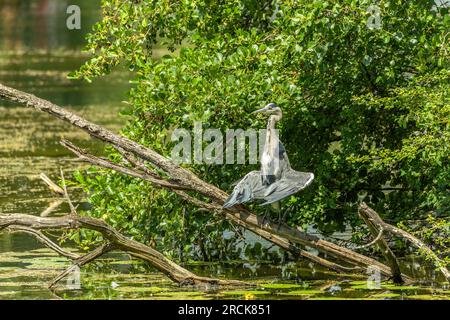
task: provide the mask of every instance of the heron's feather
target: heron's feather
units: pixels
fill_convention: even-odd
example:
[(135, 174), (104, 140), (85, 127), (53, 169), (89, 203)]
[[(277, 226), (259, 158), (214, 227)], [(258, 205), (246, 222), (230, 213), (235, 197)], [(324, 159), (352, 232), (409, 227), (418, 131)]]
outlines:
[(299, 172), (291, 169), (285, 173), (281, 179), (277, 181), (273, 184), (273, 188), (271, 193), (265, 197), (265, 201), (262, 205), (270, 204), (281, 200), (305, 188), (312, 182), (314, 178), (314, 174), (312, 173)]
[(233, 206), (237, 204), (244, 203), (250, 201), (254, 198), (254, 192), (258, 189), (258, 185), (262, 187), (261, 180), (261, 175), (260, 171), (252, 171), (245, 176), (237, 183), (228, 199), (225, 202), (223, 206), (224, 208), (228, 208)]

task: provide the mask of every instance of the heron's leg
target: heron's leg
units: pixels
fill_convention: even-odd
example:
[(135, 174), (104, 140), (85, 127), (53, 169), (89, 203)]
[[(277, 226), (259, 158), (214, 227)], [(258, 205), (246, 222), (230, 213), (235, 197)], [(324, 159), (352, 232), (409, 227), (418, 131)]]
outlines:
[[(290, 206), (285, 210), (284, 211), (282, 215), (282, 217), (279, 221), (279, 228), (282, 222), (283, 224), (286, 220), (285, 219), (288, 213), (292, 211), (293, 207), (292, 205)], [(280, 216), (281, 214), (281, 209), (280, 211)]]
[(272, 210), (278, 214), (278, 226), (277, 231), (279, 230), (282, 220), (282, 216), (281, 205), (280, 201), (278, 201), (271, 204), (271, 206)]
[[(270, 218), (270, 207), (266, 207), (266, 208), (263, 215), (262, 220), (262, 224), (263, 226), (268, 215)], [(270, 222), (270, 219), (269, 220)]]
[[(285, 219), (287, 214), (289, 210), (285, 210), (280, 221), (283, 222), (285, 222)], [(280, 214), (281, 216), (281, 212), (280, 210)]]

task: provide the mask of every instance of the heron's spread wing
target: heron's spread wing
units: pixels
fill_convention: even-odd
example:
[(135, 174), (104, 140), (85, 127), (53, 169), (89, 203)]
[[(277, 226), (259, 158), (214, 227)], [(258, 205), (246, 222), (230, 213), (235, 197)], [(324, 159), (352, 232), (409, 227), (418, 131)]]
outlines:
[(288, 170), (282, 177), (282, 178), (271, 185), (270, 189), (268, 189), (264, 196), (264, 200), (267, 200), (261, 205), (266, 205), (280, 200), (301, 190), (308, 186), (314, 178), (314, 173), (299, 172), (294, 170)]
[(232, 193), (223, 205), (224, 208), (228, 208), (238, 204), (244, 203), (256, 199), (266, 200), (262, 205), (270, 204), (278, 201), (303, 189), (309, 185), (315, 177), (313, 173), (300, 172), (290, 169), (285, 172), (281, 178), (268, 186), (263, 183), (262, 175), (261, 171), (253, 171), (249, 173), (240, 180), (234, 188)]
[(238, 182), (234, 188), (232, 193), (226, 201), (223, 206), (224, 208), (228, 208), (238, 204), (244, 203), (250, 201), (254, 199), (260, 199), (264, 193), (264, 187), (262, 183), (261, 175), (261, 171), (251, 171)]

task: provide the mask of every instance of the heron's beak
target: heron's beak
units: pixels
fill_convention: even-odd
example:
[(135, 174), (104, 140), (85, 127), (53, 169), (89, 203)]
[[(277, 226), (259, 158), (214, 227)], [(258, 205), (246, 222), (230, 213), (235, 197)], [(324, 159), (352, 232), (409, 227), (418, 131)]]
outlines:
[(251, 114), (259, 113), (267, 111), (267, 107), (265, 107), (260, 109), (259, 109), (252, 112)]

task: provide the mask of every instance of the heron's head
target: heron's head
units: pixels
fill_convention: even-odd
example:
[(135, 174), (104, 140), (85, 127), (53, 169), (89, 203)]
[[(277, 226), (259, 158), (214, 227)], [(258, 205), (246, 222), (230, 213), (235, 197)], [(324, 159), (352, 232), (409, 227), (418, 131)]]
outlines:
[(273, 115), (277, 115), (281, 116), (281, 109), (274, 103), (269, 103), (264, 107), (262, 108), (252, 112), (253, 113), (261, 113)]

